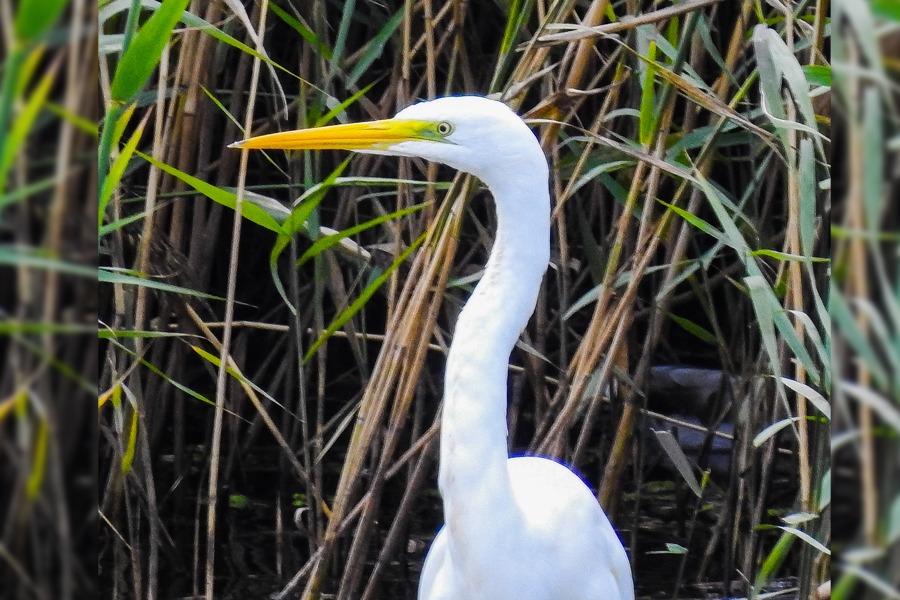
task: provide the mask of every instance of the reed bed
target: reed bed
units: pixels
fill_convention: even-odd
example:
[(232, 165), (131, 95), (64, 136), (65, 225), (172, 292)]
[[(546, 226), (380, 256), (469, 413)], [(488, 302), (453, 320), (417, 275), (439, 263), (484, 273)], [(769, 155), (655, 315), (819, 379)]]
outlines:
[[(333, 153), (243, 155), (224, 146), (251, 133), (386, 116), (418, 99), (460, 93), (493, 94), (527, 117), (552, 163), (553, 256), (537, 311), (510, 359), (510, 450), (557, 456), (583, 475), (606, 507), (629, 549), (641, 597), (818, 597), (836, 574), (832, 595), (844, 598), (898, 597), (898, 360), (896, 158), (897, 10), (892, 3), (823, 2), (607, 1), (295, 3), (284, 0), (246, 4), (182, 1), (156, 63), (144, 59), (147, 83), (128, 84), (128, 55), (111, 35), (132, 31), (137, 45), (177, 0), (137, 12), (137, 3), (115, 0), (101, 5), (101, 87), (106, 108), (100, 136), (109, 143), (108, 200), (100, 216), (102, 353), (100, 425), (101, 583), (105, 592), (139, 596), (413, 598), (425, 548), (442, 520), (435, 479), (443, 363), (457, 313), (480, 275), (494, 228), (489, 196), (478, 181), (423, 162)], [(692, 452), (685, 429), (673, 423), (690, 403), (698, 404), (700, 447)], [(848, 476), (860, 499), (855, 514), (844, 497), (832, 508), (832, 481)], [(831, 153), (843, 176), (833, 221)], [(831, 464), (833, 413), (843, 458)], [(838, 92), (832, 133), (831, 78)], [(724, 466), (715, 461), (720, 443), (728, 447)], [(714, 377), (715, 390), (695, 378)]]
[[(326, 153), (244, 155), (225, 146), (252, 133), (387, 116), (418, 99), (460, 93), (493, 94), (530, 119), (552, 166), (554, 252), (537, 311), (510, 360), (510, 450), (554, 456), (572, 465), (597, 492), (630, 550), (639, 594), (650, 597), (755, 596), (775, 590), (810, 598), (830, 574), (830, 496), (831, 346), (828, 314), (831, 32), (826, 3), (686, 2), (674, 5), (637, 2), (461, 2), (231, 3), (167, 0), (158, 6), (115, 0), (100, 4), (100, 82), (105, 111), (99, 132), (102, 367), (100, 373), (100, 579), (109, 596), (413, 598), (425, 547), (442, 519), (435, 481), (443, 361), (458, 311), (477, 279), (491, 244), (493, 214), (481, 183), (420, 161)], [(687, 457), (667, 424), (691, 398), (690, 385), (654, 393), (660, 368), (674, 366), (719, 373), (721, 385), (699, 411), (708, 448), (723, 421), (731, 425), (730, 468), (715, 474), (707, 452)]]

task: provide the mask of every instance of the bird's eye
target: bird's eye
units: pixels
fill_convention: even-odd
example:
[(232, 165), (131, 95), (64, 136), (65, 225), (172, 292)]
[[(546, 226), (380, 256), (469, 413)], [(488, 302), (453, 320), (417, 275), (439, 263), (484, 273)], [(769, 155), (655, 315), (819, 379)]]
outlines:
[(453, 126), (448, 122), (440, 122), (437, 126), (437, 132), (440, 134), (445, 136), (450, 134), (453, 130)]

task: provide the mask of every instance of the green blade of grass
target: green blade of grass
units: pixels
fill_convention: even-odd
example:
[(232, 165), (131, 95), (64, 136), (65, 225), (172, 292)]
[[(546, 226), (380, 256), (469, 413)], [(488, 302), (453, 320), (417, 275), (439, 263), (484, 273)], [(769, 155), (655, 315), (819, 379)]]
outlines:
[(107, 268), (100, 268), (97, 272), (98, 283), (102, 283), (141, 286), (158, 290), (212, 300), (224, 301), (224, 298), (195, 290), (138, 276), (132, 273), (112, 270)]
[(29, 500), (36, 500), (40, 495), (41, 488), (45, 477), (47, 461), (48, 439), (48, 426), (46, 417), (42, 415), (39, 419), (36, 432), (29, 473), (26, 486), (26, 494)]
[(243, 125), (238, 120), (207, 88), (201, 85), (200, 88), (205, 94), (216, 106), (239, 130), (243, 132)]
[(45, 109), (71, 124), (81, 131), (93, 137), (99, 137), (99, 128), (96, 122), (83, 117), (68, 110), (63, 106), (51, 101), (47, 101), (43, 104)]
[(521, 26), (527, 14), (526, 11), (521, 10), (522, 0), (510, 0), (508, 7), (508, 14), (500, 49), (501, 54), (509, 53), (512, 49), (521, 30)]
[(55, 271), (69, 275), (94, 279), (97, 275), (96, 268), (64, 261), (49, 255), (44, 251), (36, 249), (0, 246), (0, 265), (5, 265)]
[(653, 432), (659, 444), (679, 473), (684, 481), (698, 498), (702, 497), (703, 492), (699, 483), (694, 473), (690, 462), (681, 447), (678, 441), (671, 432), (665, 430), (661, 431), (654, 430)]
[(328, 76), (333, 77), (338, 71), (339, 62), (343, 60), (348, 35), (355, 9), (356, 0), (346, 0), (343, 4), (342, 8), (343, 10), (335, 39), (332, 56), (329, 60), (328, 67)]
[(641, 77), (641, 91), (639, 127), (639, 142), (647, 148), (656, 134), (656, 121), (654, 75), (655, 70), (656, 42), (651, 40), (647, 51), (648, 61), (642, 64), (643, 70)]
[(599, 175), (610, 172), (614, 172), (622, 169), (629, 168), (634, 166), (634, 161), (627, 161), (621, 160), (619, 161), (604, 161), (599, 164), (592, 167), (584, 173), (568, 191), (568, 195), (571, 196), (585, 185), (592, 182), (597, 179)]
[[(223, 43), (249, 55), (263, 62), (267, 65), (275, 68), (290, 76), (295, 79), (305, 83), (311, 83), (304, 79), (272, 59), (268, 56), (245, 44), (203, 19), (185, 10), (181, 16), (181, 21), (190, 27), (194, 27), (206, 34)], [(275, 4), (269, 4), (269, 9), (273, 8)], [(272, 71), (273, 78), (276, 74)]]
[(752, 275), (744, 279), (757, 319), (757, 327), (773, 373), (780, 386), (781, 379), (781, 364), (774, 321), (775, 321), (774, 313), (781, 307), (775, 302), (773, 307), (771, 290), (766, 281), (761, 275)]
[(95, 328), (83, 324), (63, 323), (37, 322), (26, 322), (14, 320), (0, 320), (0, 336), (31, 334), (75, 335), (90, 334), (94, 333)]
[(764, 560), (756, 579), (754, 587), (756, 591), (764, 587), (773, 579), (788, 557), (793, 546), (794, 542), (797, 538), (786, 532), (782, 532), (781, 536)]
[(831, 69), (830, 65), (804, 65), (802, 68), (804, 74), (809, 84), (824, 87), (831, 87)]
[(144, 339), (167, 338), (174, 338), (191, 337), (191, 334), (179, 332), (148, 331), (136, 330), (116, 330), (102, 329), (97, 331), (98, 339)]
[(165, 0), (135, 35), (133, 41), (124, 52), (114, 74), (110, 90), (111, 98), (115, 101), (124, 104), (132, 101), (143, 88), (158, 65), (163, 51), (190, 0)]
[(689, 319), (667, 312), (666, 315), (680, 327), (700, 340), (709, 344), (715, 345), (717, 341), (715, 335), (708, 330)]
[(97, 165), (99, 186), (103, 190), (108, 175), (113, 148), (117, 147), (127, 125), (137, 106), (135, 102), (127, 105), (121, 104), (113, 104), (104, 117), (99, 141)]
[(141, 138), (150, 114), (148, 112), (134, 131), (125, 146), (113, 162), (107, 176), (104, 180), (99, 199), (98, 208), (98, 229), (102, 229), (107, 206), (127, 167), (134, 153)]
[(146, 210), (111, 222), (104, 225), (98, 229), (98, 239), (102, 238), (111, 233), (122, 229), (130, 224), (141, 220), (145, 218), (147, 214)]
[(659, 199), (656, 201), (665, 206), (697, 229), (724, 243), (728, 243), (728, 241), (723, 233), (714, 227), (709, 223), (703, 219), (675, 205)]
[(432, 203), (423, 203), (417, 205), (381, 216), (358, 225), (324, 237), (316, 241), (296, 262), (296, 266), (299, 267), (314, 257), (331, 248), (340, 243), (340, 241), (352, 235), (355, 235), (370, 228), (384, 223), (388, 221), (398, 219), (423, 209)]
[(23, 201), (30, 197), (46, 190), (58, 184), (59, 180), (55, 177), (52, 177), (39, 180), (33, 183), (21, 186), (13, 190), (0, 195), (0, 215), (6, 207)]
[(298, 205), (293, 209), (282, 225), (282, 229), (270, 254), (269, 262), (271, 274), (275, 287), (285, 304), (293, 314), (296, 314), (296, 309), (290, 301), (285, 290), (278, 272), (278, 260), (282, 252), (290, 243), (297, 232), (302, 231), (310, 215), (324, 197), (329, 189), (334, 186), (338, 178), (352, 159), (352, 155), (344, 161), (321, 183), (309, 189), (301, 198)]
[(14, 24), (14, 33), (17, 40), (23, 44), (30, 43), (43, 36), (47, 31), (57, 20), (68, 4), (68, 0), (21, 0), (17, 7)]
[[(808, 82), (804, 73), (796, 58), (781, 38), (778, 33), (761, 24), (755, 27), (753, 33), (753, 45), (760, 77), (761, 106), (763, 110), (774, 125), (784, 147), (789, 148), (786, 130), (794, 129), (808, 133), (813, 136), (821, 152), (821, 142), (822, 134), (818, 131), (812, 101), (809, 95)], [(781, 91), (784, 84), (790, 89), (792, 99), (797, 109), (800, 119), (795, 121), (787, 118)]]
[[(197, 29), (219, 41), (254, 57), (296, 79), (309, 83), (266, 55), (243, 43), (202, 18), (184, 9), (178, 19), (187, 26)], [(127, 9), (129, 4), (133, 6), (128, 14), (130, 20), (132, 12), (136, 14), (140, 12), (140, 7), (156, 11), (162, 6), (158, 0), (116, 0), (104, 6), (99, 12), (98, 19), (101, 24), (105, 22), (115, 15)], [(122, 46), (122, 53), (129, 47), (128, 29), (125, 34)], [(275, 5), (269, 4), (270, 9)], [(137, 9), (133, 8), (136, 3)]]
[(356, 102), (359, 98), (364, 96), (371, 88), (375, 84), (373, 82), (363, 88), (358, 92), (346, 100), (337, 105), (316, 121), (316, 123), (312, 126), (318, 127), (326, 124), (334, 118), (346, 110), (346, 108)]
[(749, 256), (766, 256), (781, 261), (809, 263), (826, 263), (830, 262), (830, 258), (820, 257), (809, 257), (805, 255), (792, 254), (770, 249), (759, 249), (751, 252)]
[(328, 339), (360, 310), (391, 275), (425, 240), (428, 232), (426, 231), (421, 235), (382, 273), (371, 282), (348, 308), (341, 312), (312, 345), (304, 357), (304, 361), (309, 360), (315, 353)]
[[(230, 367), (226, 367), (226, 372), (237, 381), (244, 383), (271, 402), (287, 412), (286, 407), (267, 392), (241, 373)], [(192, 350), (211, 364), (217, 369), (221, 363), (220, 357), (214, 355), (197, 346), (191, 345)]]
[[(830, 317), (824, 320), (820, 321), (821, 333), (812, 319), (809, 314), (798, 310), (790, 310), (790, 314), (800, 322), (803, 326), (808, 340), (812, 343), (821, 365), (828, 365), (831, 360), (831, 332)], [(823, 390), (828, 393), (831, 386), (831, 369), (823, 369), (823, 379), (821, 385)], [(898, 370), (900, 372), (900, 364), (897, 364)]]
[[(158, 160), (140, 151), (135, 151), (136, 154), (163, 171), (182, 181), (204, 196), (235, 211), (237, 204), (236, 195), (206, 182)], [(248, 202), (243, 202), (241, 215), (246, 219), (271, 231), (281, 234), (284, 230), (275, 219), (259, 206)]]
[[(0, 194), (5, 193), (5, 184), (9, 170), (31, 130), (46, 99), (56, 80), (56, 74), (60, 64), (60, 60), (55, 60), (37, 85), (22, 109), (16, 117), (10, 130), (3, 141), (0, 150)], [(0, 130), (0, 135), (4, 135), (4, 131)]]
[[(130, 46), (136, 32), (141, 11), (142, 0), (121, 0), (123, 4), (128, 4), (128, 11), (125, 28), (122, 39), (121, 53), (124, 53)], [(101, 25), (104, 22), (100, 21)]]
[(862, 191), (861, 195), (867, 228), (873, 233), (879, 230), (883, 224), (884, 206), (890, 195), (884, 191), (885, 156), (884, 147), (884, 121), (880, 89), (869, 88), (864, 91), (862, 111), (863, 119), (862, 144), (861, 150), (865, 159), (862, 163)]
[(836, 284), (832, 281), (829, 297), (829, 312), (842, 336), (857, 355), (862, 364), (865, 364), (875, 382), (879, 387), (884, 388), (890, 380), (887, 369), (861, 329), (844, 296)]
[(780, 379), (780, 359), (775, 344), (775, 327), (816, 384), (821, 382), (822, 367), (813, 360), (779, 302), (774, 291), (765, 278), (738, 226), (725, 208), (723, 195), (696, 169), (694, 174), (711, 207), (719, 220), (726, 243), (734, 249), (745, 266), (748, 274), (745, 280), (748, 286), (765, 347), (770, 359), (774, 374)]
[(139, 419), (139, 411), (135, 409), (131, 411), (131, 423), (129, 428), (128, 439), (120, 463), (120, 469), (123, 474), (128, 474), (131, 470), (136, 450)]
[[(180, 391), (208, 405), (215, 407), (215, 402), (189, 387), (173, 379), (160, 369), (146, 359), (124, 345), (113, 339), (109, 339), (111, 343), (135, 359), (142, 365), (150, 371)], [(244, 419), (227, 408), (225, 412), (230, 414), (242, 420)]]
[(125, 131), (137, 107), (135, 102), (124, 107), (119, 117), (113, 122), (111, 122), (112, 128), (112, 134), (110, 140), (111, 145), (114, 147), (118, 146)]
[(276, 3), (271, 3), (268, 8), (277, 16), (290, 26), (317, 51), (317, 53), (327, 60), (331, 60), (333, 56), (331, 49), (309, 28), (279, 7)]
[(799, 212), (799, 227), (801, 251), (806, 258), (813, 259), (812, 255), (815, 238), (817, 207), (816, 173), (815, 162), (811, 140), (805, 138), (800, 141), (798, 156), (799, 197), (800, 201)]
[[(367, 44), (364, 52), (355, 66), (348, 76), (347, 86), (352, 88), (356, 85), (359, 78), (368, 72), (374, 62), (382, 55), (384, 47), (387, 42), (402, 22), (406, 11), (402, 7), (389, 19), (381, 29)], [(370, 86), (375, 83), (373, 81)]]
[[(0, 79), (0, 136), (7, 137), (7, 130), (12, 114), (17, 92), (17, 82), (21, 77), (24, 64), (29, 54), (22, 48), (13, 48), (6, 56), (3, 62), (3, 75)], [(5, 179), (0, 179), (0, 196), (5, 189)], [(2, 152), (2, 146), (0, 146), (0, 152)]]

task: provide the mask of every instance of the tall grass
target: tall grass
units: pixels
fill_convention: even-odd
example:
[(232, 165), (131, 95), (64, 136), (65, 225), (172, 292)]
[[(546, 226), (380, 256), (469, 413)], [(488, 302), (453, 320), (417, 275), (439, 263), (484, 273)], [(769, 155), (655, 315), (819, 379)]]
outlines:
[(93, 325), (97, 299), (94, 217), (97, 184), (95, 167), (97, 102), (90, 82), (97, 75), (89, 4), (81, 0), (25, 0), (0, 6), (2, 77), (0, 81), (0, 583), (0, 598), (82, 598), (97, 593), (94, 565), (97, 528), (95, 497), (97, 431), (94, 402), (97, 392), (97, 343)]
[(835, 547), (839, 552), (834, 598), (900, 598), (900, 576), (896, 567), (900, 537), (900, 490), (896, 476), (900, 462), (900, 384), (898, 380), (900, 307), (897, 264), (898, 250), (897, 172), (895, 167), (900, 137), (896, 99), (898, 26), (900, 13), (894, 4), (845, 2), (835, 6), (835, 25), (843, 33), (834, 42), (836, 103), (835, 116), (843, 122), (844, 146), (833, 156), (842, 176), (834, 192), (839, 206), (832, 224), (834, 275), (831, 290), (831, 309), (835, 324), (834, 378), (835, 434), (833, 438), (835, 497)]
[[(417, 99), (460, 93), (494, 94), (530, 120), (551, 162), (554, 209), (552, 262), (535, 316), (510, 360), (510, 428), (512, 451), (548, 454), (570, 463), (596, 491), (629, 548), (639, 591), (648, 596), (747, 595), (785, 588), (807, 598), (829, 577), (831, 340), (828, 314), (831, 32), (826, 3), (686, 2), (669, 7), (635, 1), (468, 3), (463, 2), (297, 3), (282, 0), (242, 5), (168, 0), (160, 4), (112, 0), (100, 6), (100, 82), (105, 109), (101, 131), (101, 408), (101, 581), (106, 595), (231, 597), (240, 594), (340, 598), (413, 597), (424, 550), (441, 519), (435, 480), (443, 360), (457, 313), (478, 277), (491, 243), (493, 217), (481, 183), (420, 161), (324, 153), (251, 155), (225, 149), (229, 142), (266, 131), (388, 116)], [(678, 387), (663, 410), (654, 406), (653, 379), (661, 365), (702, 367), (724, 373), (719, 405), (703, 409), (707, 445), (722, 419), (734, 425), (730, 471), (711, 475), (706, 458), (688, 458), (649, 414), (670, 420), (689, 392)]]

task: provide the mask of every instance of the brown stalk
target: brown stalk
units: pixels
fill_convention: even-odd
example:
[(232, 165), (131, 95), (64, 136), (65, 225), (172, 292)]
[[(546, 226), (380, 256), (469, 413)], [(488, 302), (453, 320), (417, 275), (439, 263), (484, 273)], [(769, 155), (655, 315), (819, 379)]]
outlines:
[[(233, 222), (225, 308), (225, 325), (222, 336), (222, 344), (216, 386), (216, 408), (214, 418), (207, 497), (208, 504), (206, 528), (205, 600), (214, 600), (214, 567), (218, 493), (218, 476), (228, 363), (232, 338), (231, 322), (233, 319), (237, 280), (237, 269), (240, 244), (241, 218), (235, 218)], [(245, 129), (249, 130), (252, 123), (260, 66), (260, 61), (256, 59), (253, 63), (249, 97), (245, 121)], [(244, 149), (241, 153), (241, 162), (238, 174), (237, 195), (235, 213), (240, 216), (246, 180), (248, 151)], [(268, 0), (263, 0), (259, 12), (259, 45), (262, 41), (267, 12)]]
[[(878, 486), (876, 472), (874, 429), (875, 423), (874, 416), (868, 404), (860, 402), (858, 406), (859, 429), (861, 438), (862, 528), (863, 538), (867, 544), (876, 544), (878, 537)], [(863, 160), (866, 154), (863, 150), (864, 143), (862, 130), (858, 124), (862, 116), (848, 119), (850, 129), (848, 137), (849, 148), (847, 152), (849, 173), (845, 219), (849, 230), (865, 231), (867, 226), (864, 210), (862, 183), (864, 179)], [(855, 236), (848, 239), (846, 251), (851, 266), (846, 293), (849, 298), (867, 298), (871, 296), (867, 267), (865, 239)], [(859, 361), (856, 367), (857, 382), (868, 389), (872, 385), (872, 373), (863, 360)], [(861, 102), (863, 87), (857, 77), (849, 77), (850, 96)], [(865, 311), (859, 311), (857, 318), (858, 327), (863, 337), (869, 334), (869, 317)], [(851, 42), (847, 47), (850, 64), (858, 64), (855, 54), (859, 51)]]
[[(461, 213), (460, 208), (466, 197), (464, 192), (456, 196), (451, 195), (438, 219), (429, 229), (429, 236), (416, 258), (387, 330), (388, 334), (373, 371), (373, 375), (362, 401), (359, 414), (341, 474), (332, 511), (323, 541), (322, 551), (302, 597), (311, 600), (319, 597), (321, 586), (324, 580), (324, 570), (337, 534), (337, 528), (346, 511), (365, 457), (368, 453), (395, 385), (406, 380), (418, 380), (429, 338), (421, 332), (434, 330), (436, 311), (428, 304), (440, 301), (440, 294), (435, 294), (434, 290), (443, 290), (455, 250), (456, 233)], [(400, 392), (394, 401), (407, 405), (411, 397), (411, 389), (400, 388)]]

